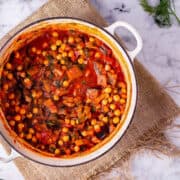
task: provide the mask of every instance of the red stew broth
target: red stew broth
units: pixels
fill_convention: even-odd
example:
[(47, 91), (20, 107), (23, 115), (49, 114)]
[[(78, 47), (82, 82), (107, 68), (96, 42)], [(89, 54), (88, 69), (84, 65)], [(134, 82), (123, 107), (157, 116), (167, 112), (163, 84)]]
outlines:
[(87, 151), (100, 143), (112, 133), (120, 122), (126, 105), (127, 93), (127, 85), (123, 73), (119, 64), (109, 47), (97, 38), (81, 32), (72, 30), (67, 31), (59, 30), (48, 30), (28, 44), (17, 50), (12, 53), (2, 72), (0, 96), (2, 109), (11, 128), (22, 139), (36, 148), (42, 151), (54, 154), (56, 156), (73, 155), (77, 153)]

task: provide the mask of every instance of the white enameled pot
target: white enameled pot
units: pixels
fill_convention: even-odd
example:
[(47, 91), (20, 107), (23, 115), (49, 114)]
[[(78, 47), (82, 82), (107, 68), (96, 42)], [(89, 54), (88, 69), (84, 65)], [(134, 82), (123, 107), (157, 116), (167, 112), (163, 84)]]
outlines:
[[(51, 157), (36, 151), (36, 150), (17, 136), (10, 128), (3, 113), (0, 107), (0, 133), (3, 137), (10, 145), (12, 148), (11, 154), (6, 157), (0, 157), (0, 161), (5, 162), (9, 162), (19, 156), (24, 156), (32, 160), (46, 165), (55, 166), (71, 166), (81, 164), (97, 158), (102, 155), (113, 147), (120, 139), (123, 135), (131, 121), (135, 110), (137, 98), (137, 85), (133, 65), (133, 61), (135, 57), (140, 51), (142, 48), (142, 40), (140, 36), (136, 30), (130, 25), (125, 22), (118, 21), (107, 27), (101, 28), (96, 25), (89, 22), (78, 19), (68, 18), (55, 17), (41, 20), (35, 22), (30, 24), (19, 31), (6, 42), (0, 51), (0, 77), (3, 67), (3, 66), (11, 52), (15, 49), (19, 47), (24, 43), (26, 43), (30, 41), (44, 29), (49, 26), (58, 26), (61, 28), (69, 28), (81, 31), (89, 34), (95, 36), (100, 39), (111, 48), (116, 58), (119, 62), (125, 76), (127, 84), (127, 102), (125, 112), (123, 115), (120, 123), (116, 129), (112, 134), (96, 147), (87, 153), (83, 153), (73, 157), (67, 158)], [(129, 31), (134, 35), (137, 42), (137, 47), (132, 51), (128, 51), (123, 48), (117, 41), (113, 36), (117, 27), (122, 27), (127, 29)]]

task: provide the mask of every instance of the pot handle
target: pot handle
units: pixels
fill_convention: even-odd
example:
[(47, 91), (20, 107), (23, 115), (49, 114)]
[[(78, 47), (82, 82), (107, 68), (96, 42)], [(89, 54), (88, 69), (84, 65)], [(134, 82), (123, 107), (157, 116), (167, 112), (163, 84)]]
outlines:
[(134, 50), (130, 51), (127, 50), (128, 55), (130, 56), (131, 60), (135, 60), (134, 59), (141, 50), (143, 45), (141, 36), (139, 34), (136, 29), (129, 24), (125, 22), (121, 21), (118, 21), (114, 23), (107, 27), (104, 28), (113, 35), (114, 35), (115, 31), (115, 29), (119, 27), (123, 27), (125, 28), (133, 34), (137, 42), (137, 46)]
[(0, 157), (0, 162), (4, 163), (8, 163), (12, 161), (18, 157), (21, 157), (21, 155), (11, 148), (11, 152), (10, 155), (9, 155), (5, 157)]

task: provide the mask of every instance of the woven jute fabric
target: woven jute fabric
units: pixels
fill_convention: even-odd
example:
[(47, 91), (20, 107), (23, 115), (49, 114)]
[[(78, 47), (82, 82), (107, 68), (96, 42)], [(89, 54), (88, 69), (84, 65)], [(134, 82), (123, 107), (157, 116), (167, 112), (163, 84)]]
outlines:
[[(138, 98), (137, 107), (132, 122), (124, 135), (118, 143), (108, 152), (106, 154), (95, 160), (85, 164), (73, 167), (60, 168), (58, 167), (51, 167), (39, 164), (31, 161), (25, 158), (17, 158), (15, 162), (17, 166), (23, 175), (27, 180), (53, 180), (57, 179), (64, 180), (68, 180), (72, 179), (74, 180), (87, 179), (101, 172), (106, 170), (112, 166), (119, 161), (123, 160), (125, 156), (133, 151), (133, 148), (139, 147), (141, 141), (148, 141), (147, 135), (165, 124), (178, 115), (179, 109), (177, 106), (169, 96), (147, 70), (135, 59), (134, 65), (137, 79), (138, 89)], [(23, 22), (7, 34), (0, 42), (0, 48), (3, 44), (3, 43), (22, 27), (36, 20), (48, 17), (62, 16), (71, 17), (77, 17), (92, 22), (101, 26), (106, 26), (105, 20), (91, 7), (87, 1), (83, 0), (51, 0)], [(1, 141), (6, 148), (9, 146), (1, 139)], [(154, 134), (152, 132), (151, 136)]]

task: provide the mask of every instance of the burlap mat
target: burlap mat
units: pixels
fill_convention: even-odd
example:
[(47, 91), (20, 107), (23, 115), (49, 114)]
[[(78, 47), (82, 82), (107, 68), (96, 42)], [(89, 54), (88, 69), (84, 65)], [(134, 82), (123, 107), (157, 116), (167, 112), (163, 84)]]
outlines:
[[(157, 133), (162, 129), (169, 123), (171, 123), (173, 117), (177, 116), (179, 109), (176, 105), (159, 84), (137, 60), (134, 62), (138, 85), (138, 100), (136, 112), (132, 122), (125, 134), (116, 146), (103, 156), (93, 161), (86, 164), (74, 167), (62, 168), (58, 168), (50, 167), (35, 163), (27, 159), (23, 158), (19, 158), (15, 160), (16, 165), (20, 170), (26, 180), (41, 180), (39, 179), (56, 180), (54, 179), (67, 180), (86, 179), (91, 177), (99, 173), (108, 169), (118, 161), (121, 162), (129, 154), (142, 145), (146, 147), (149, 141), (149, 144), (154, 145), (155, 141), (158, 139), (157, 134), (161, 136), (161, 141), (164, 138), (161, 133)], [(78, 17), (92, 22), (102, 26), (106, 25), (105, 21), (102, 18), (95, 10), (91, 8), (85, 0), (51, 0), (30, 17), (11, 31), (2, 39), (0, 43), (0, 47), (12, 34), (25, 25), (35, 20), (42, 18), (56, 16), (69, 16)], [(1, 140), (6, 147), (5, 142)]]

